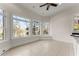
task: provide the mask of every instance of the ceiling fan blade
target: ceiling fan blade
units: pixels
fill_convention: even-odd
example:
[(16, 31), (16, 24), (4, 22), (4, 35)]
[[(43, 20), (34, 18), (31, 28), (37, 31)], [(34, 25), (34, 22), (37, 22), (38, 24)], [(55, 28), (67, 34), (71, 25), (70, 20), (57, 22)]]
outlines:
[(49, 5), (56, 6), (54, 7), (58, 6), (58, 4), (52, 3)]
[(45, 4), (39, 6), (42, 7), (48, 4), (49, 3), (45, 3)]
[(46, 10), (49, 10), (50, 5), (48, 5)]

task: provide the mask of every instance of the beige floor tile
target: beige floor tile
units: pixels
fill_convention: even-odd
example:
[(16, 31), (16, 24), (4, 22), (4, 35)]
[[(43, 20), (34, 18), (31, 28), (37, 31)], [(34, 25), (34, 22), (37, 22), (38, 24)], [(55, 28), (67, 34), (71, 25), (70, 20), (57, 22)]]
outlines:
[(73, 48), (72, 44), (61, 42), (53, 40), (43, 40), (29, 44), (26, 44), (22, 46), (21, 46), (11, 49), (2, 55), (7, 56), (72, 56), (73, 54)]

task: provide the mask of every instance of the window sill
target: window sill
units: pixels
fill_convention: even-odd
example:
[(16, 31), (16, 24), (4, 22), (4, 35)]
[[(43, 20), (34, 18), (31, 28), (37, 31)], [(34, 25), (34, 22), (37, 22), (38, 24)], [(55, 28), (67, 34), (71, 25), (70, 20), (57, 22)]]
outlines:
[(27, 37), (12, 37), (12, 39), (11, 40), (22, 39), (30, 38), (30, 36), (25, 36)]
[(30, 35), (32, 36), (22, 37), (13, 37), (12, 40), (21, 39), (23, 39), (35, 37), (51, 37), (48, 35)]

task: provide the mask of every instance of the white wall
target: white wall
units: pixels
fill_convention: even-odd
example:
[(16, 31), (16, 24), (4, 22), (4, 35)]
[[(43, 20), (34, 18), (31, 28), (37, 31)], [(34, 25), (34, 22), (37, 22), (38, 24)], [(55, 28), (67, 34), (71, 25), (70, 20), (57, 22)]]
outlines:
[[(72, 7), (71, 7), (60, 12), (51, 17), (50, 24), (50, 37), (51, 35), (53, 39), (56, 40), (65, 42), (70, 43), (74, 44), (73, 45), (74, 51), (74, 55), (77, 55), (77, 48), (76, 50), (77, 46), (77, 42), (75, 38), (71, 36), (69, 35), (71, 35), (73, 31), (72, 26), (73, 22), (74, 18), (73, 20), (74, 16), (79, 16), (79, 7), (78, 6), (74, 6)], [(73, 9), (73, 7), (74, 7), (74, 8)]]
[[(72, 23), (74, 16), (78, 15), (79, 13), (79, 7), (75, 6), (74, 6), (72, 7), (71, 7), (62, 11), (57, 14), (55, 14), (55, 15), (51, 17), (50, 26), (50, 34), (53, 38), (53, 39), (65, 42), (67, 42), (71, 43), (75, 41), (75, 39), (74, 38), (69, 35), (71, 35), (73, 31), (72, 30)], [(73, 9), (73, 7), (74, 7), (74, 8)]]
[(34, 41), (39, 40), (39, 37), (36, 36), (35, 38), (35, 36), (31, 37), (33, 36), (24, 38), (19, 39), (21, 38), (16, 39), (12, 38), (11, 34), (12, 36), (12, 15), (16, 15), (19, 16), (30, 19), (36, 19), (42, 21), (47, 21), (50, 19), (47, 17), (43, 17), (35, 13), (28, 9), (26, 9), (22, 7), (15, 4), (11, 4), (5, 3), (7, 4), (0, 4), (0, 8), (4, 10), (5, 16), (5, 20), (4, 18), (5, 22), (5, 26), (4, 24), (5, 28), (4, 26), (5, 30), (5, 40), (1, 41), (0, 42), (0, 54), (4, 53), (3, 52), (3, 50), (8, 50), (10, 48), (23, 44)]

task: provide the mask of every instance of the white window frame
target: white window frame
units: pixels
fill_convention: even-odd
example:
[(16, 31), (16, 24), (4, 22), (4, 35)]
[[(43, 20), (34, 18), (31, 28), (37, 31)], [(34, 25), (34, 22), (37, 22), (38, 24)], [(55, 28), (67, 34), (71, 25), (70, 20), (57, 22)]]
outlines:
[[(48, 34), (43, 34), (43, 29), (42, 28), (43, 28), (43, 23), (48, 23), (49, 24), (49, 22), (42, 22), (43, 21), (37, 20), (37, 19), (35, 20), (35, 19), (27, 19), (27, 18), (24, 18), (25, 19), (29, 20), (30, 25), (29, 25), (29, 35), (25, 37), (20, 37), (20, 38), (19, 37), (15, 37), (14, 34), (11, 35), (12, 36), (12, 39), (18, 39), (19, 38), (19, 39), (24, 39), (28, 37), (31, 37), (31, 36), (49, 36), (49, 31), (50, 29), (48, 28)], [(32, 33), (32, 28), (33, 28), (33, 21), (36, 21), (39, 22), (40, 25), (39, 26), (40, 28), (39, 29), (40, 29), (40, 34), (39, 35), (33, 35), (33, 33)], [(20, 20), (16, 18), (13, 18), (13, 16), (12, 16), (12, 21), (14, 20)], [(12, 30), (12, 33), (13, 33), (13, 30)], [(24, 20), (22, 20), (23, 22)], [(12, 29), (13, 29), (13, 26)], [(16, 15), (15, 15), (16, 16)], [(18, 16), (19, 17), (19, 16)], [(23, 17), (22, 17), (23, 18)], [(13, 22), (12, 22), (13, 23)], [(48, 27), (49, 27), (49, 26)]]
[[(32, 25), (30, 26), (32, 27), (31, 30), (31, 35), (34, 36), (41, 36), (41, 21), (37, 20), (34, 20), (34, 18), (31, 22)], [(39, 24), (40, 28), (39, 27), (40, 30), (40, 34), (38, 35), (33, 35), (32, 31), (33, 27), (33, 21), (35, 21), (39, 22), (40, 26)]]
[[(49, 36), (49, 31), (50, 33), (49, 29), (50, 31), (50, 23), (48, 22), (40, 22), (42, 23), (41, 26), (41, 31), (43, 36)], [(48, 25), (48, 34), (43, 34), (43, 24), (44, 24), (47, 23)]]
[[(29, 25), (29, 35), (26, 36), (25, 37), (16, 37), (14, 36), (13, 30), (12, 30), (12, 39), (17, 39), (20, 38), (20, 39), (23, 39), (30, 36), (30, 25)], [(12, 15), (12, 23), (13, 23), (13, 20), (23, 21), (23, 22), (29, 22), (30, 23), (30, 19), (28, 19), (28, 21), (27, 20), (22, 20), (17, 18), (15, 18), (13, 16), (20, 17), (20, 16)], [(27, 19), (27, 18), (21, 17), (21, 18)], [(14, 24), (13, 24), (14, 25)], [(13, 29), (13, 28), (12, 29)]]
[(4, 10), (2, 8), (1, 11), (2, 9), (2, 13), (0, 13), (1, 16), (3, 16), (3, 35), (1, 40), (0, 38), (0, 42), (1, 41), (5, 40), (5, 29), (4, 24), (5, 26), (4, 21)]

